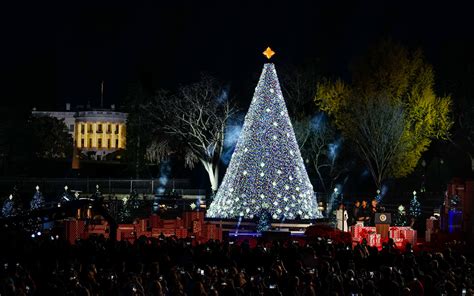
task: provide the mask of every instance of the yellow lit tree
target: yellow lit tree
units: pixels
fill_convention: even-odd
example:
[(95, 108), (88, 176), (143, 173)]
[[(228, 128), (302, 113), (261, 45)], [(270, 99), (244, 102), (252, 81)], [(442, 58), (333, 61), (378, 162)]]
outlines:
[(354, 144), (358, 153), (367, 166), (378, 188), (385, 179), (392, 177), (404, 177), (413, 171), (423, 152), (427, 150), (433, 139), (445, 139), (452, 125), (450, 116), (451, 100), (450, 96), (438, 97), (434, 90), (434, 72), (432, 66), (425, 61), (421, 49), (411, 52), (402, 46), (390, 40), (385, 40), (369, 50), (366, 55), (355, 61), (351, 66), (352, 79), (350, 84), (339, 79), (335, 81), (323, 80), (318, 86), (315, 100), (321, 109), (329, 114), (345, 137)]

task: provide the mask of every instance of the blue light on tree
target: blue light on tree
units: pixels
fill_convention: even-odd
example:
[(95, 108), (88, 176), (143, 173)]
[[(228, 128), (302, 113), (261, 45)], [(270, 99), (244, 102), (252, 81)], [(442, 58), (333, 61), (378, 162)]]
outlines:
[(313, 219), (321, 216), (318, 209), (315, 195), (303, 162), (280, 87), (275, 67), (272, 63), (266, 63), (264, 67), (243, 125), (242, 130), (222, 183), (216, 195), (207, 212), (207, 216), (213, 218), (234, 218), (239, 217), (250, 218), (257, 217), (262, 213), (268, 212), (273, 219), (293, 219), (297, 218), (308, 219)]

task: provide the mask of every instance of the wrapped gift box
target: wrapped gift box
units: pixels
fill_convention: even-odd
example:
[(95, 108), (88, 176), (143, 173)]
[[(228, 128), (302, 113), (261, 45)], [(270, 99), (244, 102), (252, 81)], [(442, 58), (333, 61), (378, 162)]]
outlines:
[(368, 241), (368, 237), (371, 233), (372, 234), (376, 233), (376, 228), (374, 227), (361, 227), (361, 229), (360, 229), (357, 237), (366, 238)]
[(197, 211), (193, 211), (191, 212), (185, 212), (184, 215), (183, 219), (184, 224), (182, 225), (186, 228), (190, 228), (193, 227), (193, 223), (194, 221), (198, 221), (201, 223), (205, 222), (204, 221), (204, 212)]
[(208, 223), (207, 223), (202, 226), (202, 236), (207, 240), (213, 239), (214, 240), (221, 240), (222, 238), (222, 236), (220, 230), (216, 225)]
[(77, 241), (75, 240), (82, 238), (84, 235), (85, 228), (85, 224), (83, 220), (70, 220), (65, 222), (65, 236), (70, 243), (73, 244)]
[(176, 236), (179, 238), (185, 238), (188, 236), (188, 232), (187, 229), (184, 228), (180, 228), (175, 230)]
[(147, 238), (152, 236), (151, 233), (151, 231), (140, 231), (135, 234), (137, 234), (136, 237), (139, 238), (142, 236), (148, 237)]
[(175, 234), (175, 229), (156, 228), (155, 228), (153, 228), (151, 233), (152, 237), (158, 238), (156, 237), (158, 237), (162, 234), (167, 237), (176, 235)]
[(197, 221), (193, 221), (192, 226), (192, 233), (195, 234), (200, 235), (202, 228), (202, 224), (201, 222), (196, 220)]
[(405, 241), (405, 239), (396, 238), (394, 239), (393, 240), (397, 248), (401, 248), (400, 249), (404, 247)]
[(131, 240), (135, 238), (135, 226), (132, 224), (119, 224), (117, 231), (117, 240)]
[(412, 244), (416, 244), (417, 238), (417, 231), (412, 229), (407, 229), (405, 235), (405, 240), (406, 240)]
[(172, 219), (174, 220), (163, 220), (163, 222), (162, 227), (166, 229), (175, 229), (176, 227), (176, 220)]
[(160, 222), (160, 218), (159, 216), (154, 214), (150, 218), (150, 223), (152, 228), (156, 228), (160, 227), (161, 221)]
[(137, 224), (136, 225), (136, 231), (141, 232), (147, 231), (148, 225), (149, 220), (147, 219), (139, 219)]
[(179, 217), (177, 217), (175, 221), (176, 227), (178, 228), (182, 228), (184, 227), (184, 223), (183, 219), (182, 219)]
[(400, 237), (400, 227), (390, 227), (389, 232), (389, 237), (393, 239), (399, 239)]
[(371, 246), (376, 247), (380, 247), (381, 245), (381, 236), (380, 234), (372, 233), (368, 235), (368, 245)]
[(429, 230), (438, 230), (440, 227), (440, 221), (436, 219), (427, 219), (426, 222), (426, 229)]

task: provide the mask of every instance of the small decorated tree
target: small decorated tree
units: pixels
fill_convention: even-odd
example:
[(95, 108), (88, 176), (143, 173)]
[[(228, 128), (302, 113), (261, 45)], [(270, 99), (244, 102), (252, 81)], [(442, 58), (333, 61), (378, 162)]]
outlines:
[(12, 193), (4, 202), (2, 209), (2, 216), (5, 217), (10, 217), (16, 215), (16, 210), (13, 198), (13, 197)]
[(45, 202), (42, 194), (39, 190), (39, 186), (36, 186), (36, 191), (31, 201), (30, 202), (30, 210), (35, 210), (43, 207)]
[(410, 218), (414, 218), (416, 219), (420, 217), (421, 213), (421, 205), (419, 201), (417, 199), (416, 191), (414, 191), (412, 200), (410, 202), (409, 210), (409, 214)]

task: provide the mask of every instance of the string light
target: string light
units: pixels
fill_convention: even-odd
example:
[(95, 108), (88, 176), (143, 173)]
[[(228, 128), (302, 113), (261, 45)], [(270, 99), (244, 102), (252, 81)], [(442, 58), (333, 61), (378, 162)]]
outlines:
[(221, 185), (207, 212), (207, 216), (213, 218), (235, 218), (239, 216), (246, 218), (262, 215), (263, 211), (267, 212), (273, 218), (278, 217), (312, 219), (321, 217), (314, 192), (306, 171), (285, 104), (274, 65), (268, 62), (264, 67), (242, 129), (241, 134)]

